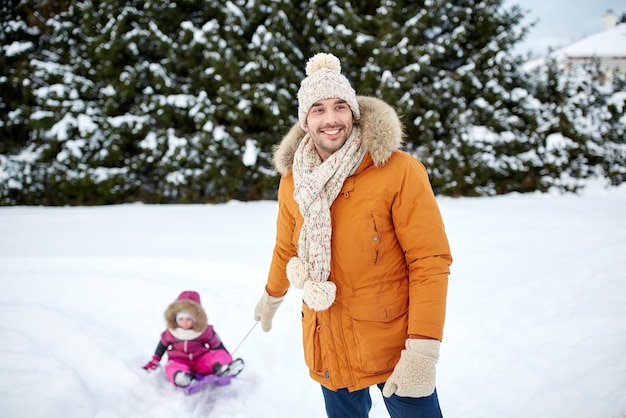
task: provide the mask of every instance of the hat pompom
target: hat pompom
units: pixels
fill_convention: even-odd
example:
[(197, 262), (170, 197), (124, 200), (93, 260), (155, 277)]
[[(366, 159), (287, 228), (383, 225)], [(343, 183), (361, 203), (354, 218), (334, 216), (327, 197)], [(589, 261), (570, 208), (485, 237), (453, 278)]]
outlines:
[(294, 257), (289, 260), (286, 267), (286, 271), (287, 277), (292, 285), (298, 289), (302, 289), (304, 285), (305, 281), (309, 279), (309, 267), (307, 262), (297, 257)]
[(336, 296), (336, 286), (332, 281), (316, 282), (308, 279), (304, 284), (303, 299), (308, 307), (316, 311), (322, 311), (328, 309), (334, 301)]
[(305, 71), (308, 77), (315, 73), (321, 70), (326, 69), (330, 70), (337, 73), (341, 73), (341, 65), (339, 59), (335, 56), (331, 54), (327, 53), (318, 53), (308, 60)]

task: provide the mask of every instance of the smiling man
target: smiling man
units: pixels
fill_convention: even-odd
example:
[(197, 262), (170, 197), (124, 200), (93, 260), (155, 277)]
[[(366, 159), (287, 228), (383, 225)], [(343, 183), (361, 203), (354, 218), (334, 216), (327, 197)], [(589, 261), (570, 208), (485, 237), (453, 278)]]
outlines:
[(339, 60), (332, 54), (318, 54), (309, 60), (298, 94), (298, 122), (282, 140), (274, 155), (274, 165), (282, 177), (279, 188), (276, 243), (265, 289), (253, 313), (266, 332), (271, 329), (272, 319), (290, 286), (302, 289), (302, 324), (304, 355), (310, 376), (321, 384), (328, 418), (366, 418), (371, 408), (370, 386), (377, 385), (383, 393), (386, 406), (392, 417), (441, 418), (435, 383), (435, 371), (443, 330), (449, 269), (452, 260), (443, 222), (425, 168), (417, 159), (402, 151), (403, 127), (396, 112), (387, 104), (376, 98), (358, 96), (342, 73)]
[(343, 146), (352, 131), (353, 121), (353, 115), (350, 106), (342, 99), (331, 98), (318, 101), (312, 105), (307, 118), (307, 125), (311, 139), (322, 161), (324, 161), (332, 154)]

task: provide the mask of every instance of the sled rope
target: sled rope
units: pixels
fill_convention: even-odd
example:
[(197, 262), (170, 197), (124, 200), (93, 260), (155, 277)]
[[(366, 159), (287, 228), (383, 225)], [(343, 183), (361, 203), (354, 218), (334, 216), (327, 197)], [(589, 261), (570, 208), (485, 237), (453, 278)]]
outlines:
[(240, 347), (243, 343), (248, 337), (254, 329), (259, 322), (257, 321), (256, 320), (254, 324), (251, 328), (243, 338), (240, 343), (236, 346), (236, 348), (232, 351), (231, 356), (235, 355), (234, 354)]

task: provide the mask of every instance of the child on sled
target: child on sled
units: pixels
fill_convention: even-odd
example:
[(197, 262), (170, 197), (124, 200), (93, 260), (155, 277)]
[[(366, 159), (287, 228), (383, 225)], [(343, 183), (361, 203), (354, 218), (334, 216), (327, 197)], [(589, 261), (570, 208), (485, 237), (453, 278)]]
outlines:
[(208, 317), (201, 304), (199, 294), (194, 291), (183, 291), (174, 302), (169, 305), (165, 312), (166, 330), (162, 332), (161, 337), (151, 361), (144, 365), (143, 369), (150, 371), (156, 370), (159, 366), (162, 357), (167, 350), (168, 359), (164, 368), (166, 377), (170, 382), (179, 387), (186, 387), (193, 383), (197, 375), (206, 375), (210, 374), (234, 376), (240, 372), (243, 362), (239, 359), (234, 361), (212, 326), (208, 322)]

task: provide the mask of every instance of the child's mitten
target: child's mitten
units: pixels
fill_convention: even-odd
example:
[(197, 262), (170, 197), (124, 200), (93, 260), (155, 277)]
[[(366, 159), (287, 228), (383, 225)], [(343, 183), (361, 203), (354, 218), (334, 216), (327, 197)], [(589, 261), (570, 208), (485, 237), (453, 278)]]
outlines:
[(155, 370), (159, 367), (159, 363), (161, 359), (161, 357), (156, 355), (152, 355), (152, 360), (142, 367), (143, 369), (147, 371), (151, 371)]

